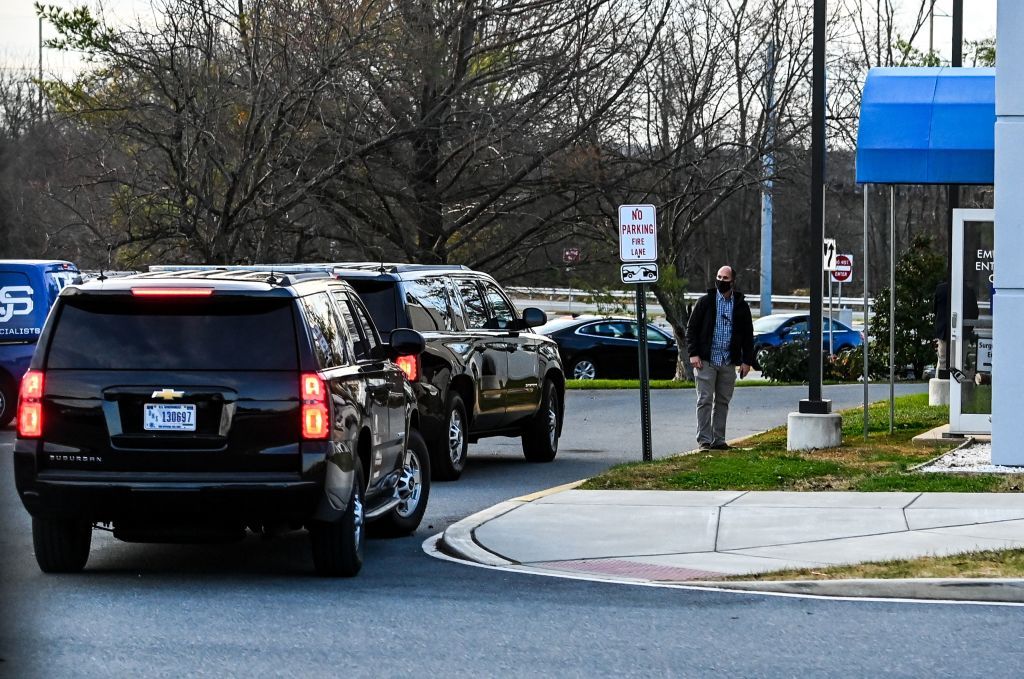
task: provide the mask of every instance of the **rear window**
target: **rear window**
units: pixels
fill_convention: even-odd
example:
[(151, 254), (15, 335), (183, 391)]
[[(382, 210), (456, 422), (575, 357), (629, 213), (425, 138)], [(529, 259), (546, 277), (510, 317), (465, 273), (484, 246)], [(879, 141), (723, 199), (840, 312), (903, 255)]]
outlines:
[(441, 277), (412, 280), (403, 283), (403, 287), (407, 312), (413, 329), (424, 331), (448, 331), (456, 329), (452, 311), (450, 304), (446, 279)]
[(141, 370), (296, 370), (298, 365), (292, 300), (203, 299), (186, 302), (159, 300), (138, 300), (119, 297), (115, 299), (76, 300), (65, 304), (55, 327), (47, 361), (47, 369)]
[(395, 282), (369, 281), (354, 279), (348, 281), (357, 292), (370, 314), (379, 333), (387, 333), (400, 326), (397, 316)]

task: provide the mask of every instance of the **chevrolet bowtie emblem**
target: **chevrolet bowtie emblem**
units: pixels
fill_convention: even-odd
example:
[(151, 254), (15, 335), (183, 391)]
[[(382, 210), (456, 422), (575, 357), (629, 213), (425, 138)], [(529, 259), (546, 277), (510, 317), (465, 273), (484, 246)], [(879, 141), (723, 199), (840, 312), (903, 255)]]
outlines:
[(152, 398), (159, 398), (165, 400), (173, 400), (181, 397), (184, 395), (184, 391), (179, 391), (169, 388), (165, 388), (161, 390), (157, 390), (152, 393)]

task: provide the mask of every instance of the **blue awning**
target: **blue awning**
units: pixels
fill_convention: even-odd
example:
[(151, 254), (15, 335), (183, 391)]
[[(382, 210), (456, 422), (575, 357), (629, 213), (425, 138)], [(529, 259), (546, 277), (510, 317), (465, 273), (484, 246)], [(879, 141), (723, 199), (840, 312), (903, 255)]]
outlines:
[(862, 98), (856, 160), (857, 183), (905, 184), (994, 184), (995, 68), (911, 68), (874, 68), (869, 71)]

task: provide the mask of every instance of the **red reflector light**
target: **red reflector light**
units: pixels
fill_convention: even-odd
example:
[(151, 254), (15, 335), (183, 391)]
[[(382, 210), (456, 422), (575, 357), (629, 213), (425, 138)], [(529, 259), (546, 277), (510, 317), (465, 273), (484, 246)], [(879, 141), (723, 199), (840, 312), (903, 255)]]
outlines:
[(42, 434), (43, 419), (41, 399), (43, 395), (44, 381), (44, 375), (41, 371), (30, 370), (23, 377), (19, 391), (19, 400), (17, 412), (17, 428), (19, 437), (26, 438), (39, 438)]
[(301, 427), (303, 439), (325, 439), (329, 437), (329, 413), (327, 405), (327, 393), (325, 381), (318, 375), (314, 373), (300, 375), (300, 395), (302, 400), (301, 415)]
[(398, 366), (405, 374), (409, 381), (413, 381), (417, 380), (419, 372), (419, 361), (417, 356), (399, 356), (395, 361)]
[(170, 287), (152, 287), (138, 288), (132, 287), (131, 291), (134, 296), (145, 297), (204, 297), (212, 295), (214, 289), (210, 288)]

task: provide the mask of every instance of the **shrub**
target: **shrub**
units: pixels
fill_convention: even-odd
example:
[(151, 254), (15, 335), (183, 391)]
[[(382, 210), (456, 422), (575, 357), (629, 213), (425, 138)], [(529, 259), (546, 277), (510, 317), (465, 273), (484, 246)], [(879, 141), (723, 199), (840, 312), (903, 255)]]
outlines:
[[(782, 382), (808, 382), (807, 366), (810, 353), (807, 341), (793, 341), (770, 350), (761, 363), (763, 377), (771, 381)], [(823, 352), (822, 364), (824, 381), (857, 381), (863, 376), (863, 349), (858, 347), (840, 352), (836, 355), (830, 356)], [(869, 376), (873, 379), (878, 379), (887, 375), (887, 363), (880, 362), (873, 353), (869, 351)]]
[[(902, 375), (902, 367), (912, 365), (917, 378), (922, 377), (924, 366), (936, 362), (934, 342), (934, 294), (937, 286), (946, 276), (946, 260), (932, 249), (932, 239), (920, 234), (912, 242), (909, 250), (900, 257), (896, 270), (894, 362), (898, 373)], [(875, 296), (874, 309), (870, 327), (871, 343), (869, 353), (872, 361), (888, 366), (890, 289), (886, 286)]]

